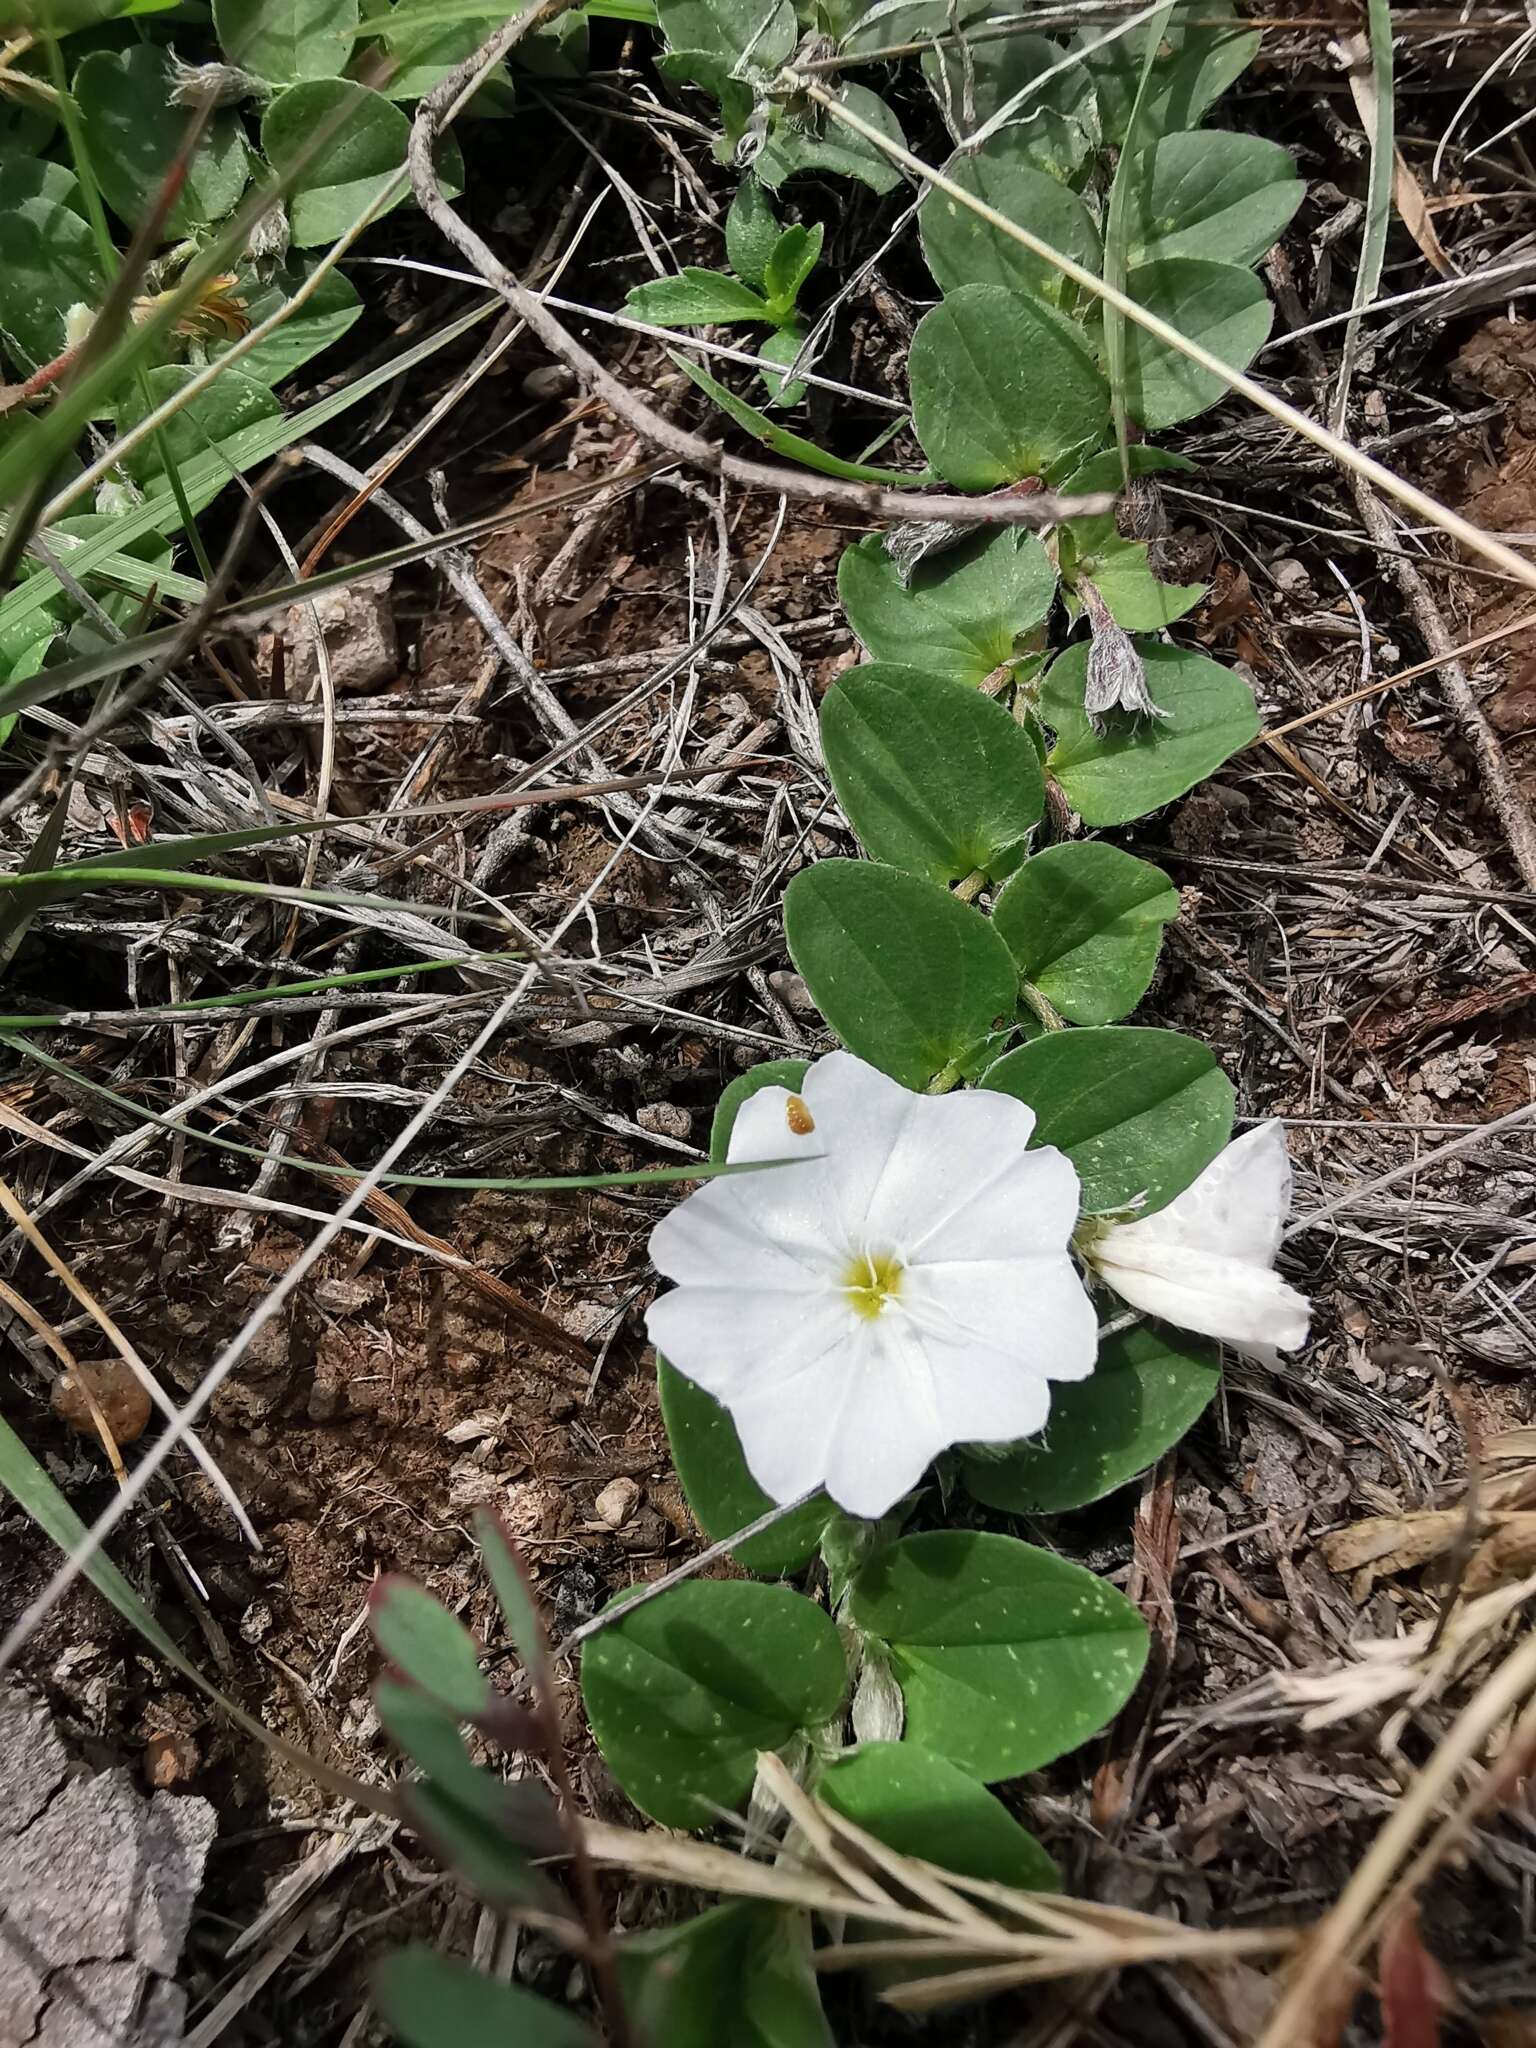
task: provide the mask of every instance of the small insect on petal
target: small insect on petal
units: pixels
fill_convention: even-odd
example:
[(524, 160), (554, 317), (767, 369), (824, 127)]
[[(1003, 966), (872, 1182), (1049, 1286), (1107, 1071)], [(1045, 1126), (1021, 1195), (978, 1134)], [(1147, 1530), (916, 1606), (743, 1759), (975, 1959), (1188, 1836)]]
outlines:
[(815, 1130), (814, 1118), (804, 1100), (796, 1094), (789, 1094), (786, 1103), (786, 1121), (789, 1129), (795, 1136), (806, 1136)]

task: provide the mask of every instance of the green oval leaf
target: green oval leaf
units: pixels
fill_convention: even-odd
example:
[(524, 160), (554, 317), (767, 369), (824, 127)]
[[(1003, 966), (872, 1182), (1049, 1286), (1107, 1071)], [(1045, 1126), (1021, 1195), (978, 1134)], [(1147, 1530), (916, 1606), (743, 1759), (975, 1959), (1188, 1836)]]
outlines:
[(415, 1582), (394, 1574), (378, 1580), (369, 1594), (369, 1619), (373, 1637), (384, 1657), (436, 1701), (463, 1719), (476, 1719), (492, 1697), (489, 1683), (480, 1668), (478, 1647), (464, 1626), (435, 1598)]
[(957, 682), (979, 684), (1015, 655), (1018, 640), (1044, 622), (1055, 595), (1057, 574), (1037, 534), (1010, 527), (969, 541), (956, 549), (917, 564), (906, 586), (880, 535), (872, 535), (843, 552), (838, 569), (838, 592), (855, 633), (874, 659), (910, 663)]
[(1149, 692), (1166, 717), (1138, 719), (1112, 712), (1105, 733), (1095, 733), (1083, 708), (1088, 652), (1087, 642), (1070, 647), (1049, 670), (1040, 694), (1040, 714), (1057, 736), (1046, 765), (1086, 824), (1096, 827), (1119, 825), (1148, 814), (1191, 789), (1257, 736), (1260, 721), (1252, 693), (1242, 678), (1199, 653), (1143, 641), (1137, 646), (1146, 668)]
[[(1132, 299), (1235, 370), (1244, 370), (1268, 338), (1274, 314), (1262, 282), (1245, 268), (1180, 256), (1142, 264), (1130, 273), (1125, 290)], [(1149, 431), (1157, 431), (1190, 419), (1217, 402), (1227, 392), (1226, 382), (1128, 320), (1124, 322), (1125, 404), (1130, 415)]]
[(656, 1821), (681, 1828), (700, 1828), (747, 1797), (759, 1750), (777, 1751), (797, 1733), (819, 1727), (836, 1711), (845, 1690), (844, 1659), (838, 1632), (825, 1612), (791, 1589), (754, 1583), (694, 1580), (678, 1585), (596, 1636), (583, 1649), (582, 1691), (589, 1722), (605, 1758), (629, 1797)]
[(1193, 1338), (1142, 1325), (1121, 1333), (1103, 1343), (1093, 1375), (1088, 1380), (1053, 1387), (1050, 1421), (1039, 1439), (1018, 1446), (1001, 1458), (969, 1457), (962, 1468), (965, 1485), (974, 1498), (993, 1508), (1016, 1513), (1059, 1513), (1092, 1503), (1139, 1476), (1184, 1436), (1215, 1396), (1221, 1377), (1216, 1349)]
[(360, 11), (358, 0), (213, 0), (214, 27), (228, 61), (274, 84), (338, 77), (345, 67), (357, 37)]
[(1015, 110), (1008, 131), (1018, 136), (1023, 155), (1039, 169), (1065, 182), (1074, 179), (1090, 152), (1098, 121), (1092, 78), (1083, 66), (1074, 64), (1057, 71), (1067, 53), (1045, 36), (1025, 33), (967, 45), (950, 36), (923, 53), (920, 67), (952, 136), (959, 143), (1045, 73), (1056, 71)]
[[(262, 122), (262, 148), (275, 172), (293, 174), (288, 203), (293, 246), (304, 248), (335, 240), (349, 229), (403, 168), (410, 131), (409, 117), (382, 95), (354, 82), (335, 79), (314, 79), (290, 86), (270, 102)], [(458, 190), (463, 164), (451, 140), (440, 153), (441, 188), (449, 197)], [(408, 196), (404, 185), (391, 207)], [(315, 148), (316, 135), (323, 132), (327, 138)]]
[(856, 1624), (885, 1644), (904, 1695), (910, 1739), (989, 1782), (1035, 1769), (1075, 1748), (1107, 1723), (1133, 1693), (1145, 1662), (1148, 1633), (1134, 1606), (1094, 1574), (1049, 1552), (997, 1534), (947, 1531), (908, 1536), (877, 1555), (853, 1583), (850, 1612)]
[(1001, 892), (993, 911), (993, 924), (1008, 946), (1021, 973), (1069, 1022), (1088, 1025), (1111, 1023), (1133, 1010), (1150, 984), (1162, 942), (1162, 927), (1179, 913), (1179, 896), (1160, 869), (1102, 841), (1086, 841), (1049, 847), (1026, 861)]
[(106, 288), (75, 177), (62, 166), (22, 159), (0, 164), (0, 330), (19, 369), (29, 372), (53, 360), (66, 347), (65, 316), (76, 302), (99, 308)]
[(1151, 151), (1129, 193), (1132, 266), (1177, 255), (1243, 266), (1258, 262), (1277, 241), (1307, 193), (1289, 150), (1258, 136), (1207, 130), (1164, 135)]
[(965, 1770), (913, 1742), (866, 1742), (831, 1765), (814, 1786), (818, 1799), (903, 1856), (913, 1856), (966, 1876), (1030, 1891), (1060, 1890), (1060, 1875), (1052, 1858), (1006, 1808)]
[[(1084, 202), (1066, 185), (1034, 165), (1029, 130), (1008, 127), (1001, 130), (976, 151), (957, 155), (946, 167), (949, 177), (964, 191), (1095, 273), (1103, 258), (1100, 235)], [(1058, 267), (1003, 233), (946, 191), (933, 187), (922, 203), (919, 218), (923, 251), (933, 276), (944, 294), (970, 284), (996, 285), (1059, 305), (1075, 303), (1077, 289)]]
[[(1118, 145), (1125, 140), (1133, 104), (1141, 91), (1140, 135), (1156, 135), (1197, 128), (1204, 112), (1253, 61), (1262, 43), (1262, 32), (1247, 30), (1236, 16), (1212, 6), (1193, 24), (1164, 19), (1108, 41), (1092, 28), (1083, 32), (1082, 42), (1098, 46), (1084, 52), (1084, 61), (1093, 76), (1105, 142)], [(1143, 83), (1148, 36), (1158, 36), (1158, 52)]]
[(783, 1907), (740, 1901), (700, 1913), (672, 1927), (630, 1936), (619, 1946), (618, 1965), (625, 2006), (640, 2041), (675, 2048), (813, 2048), (833, 2048), (833, 2038), (824, 2015), (811, 1962), (809, 1928), (805, 1916)]
[(1161, 1208), (1189, 1185), (1229, 1140), (1235, 1104), (1234, 1090), (1209, 1048), (1199, 1041), (1167, 1030), (1112, 1025), (1051, 1032), (1011, 1052), (985, 1073), (983, 1085), (1017, 1096), (1035, 1109), (1038, 1118), (1033, 1143), (1058, 1146), (1072, 1161), (1082, 1181), (1082, 1206), (1085, 1213), (1119, 1210), (1135, 1203), (1143, 1215)]
[(875, 859), (941, 883), (957, 880), (977, 870), (994, 873), (1004, 852), (1017, 847), (1044, 810), (1044, 784), (1038, 757), (1029, 737), (1001, 705), (964, 684), (934, 678), (916, 668), (876, 662), (845, 673), (823, 703), (820, 725), (824, 758), (839, 800), (860, 841)]
[(572, 2013), (518, 1986), (506, 1984), (424, 1946), (414, 1946), (387, 1956), (372, 1973), (372, 1994), (382, 2014), (407, 2048), (528, 2048), (597, 2048), (595, 2034)]
[(921, 319), (911, 346), (909, 367), (915, 431), (933, 466), (957, 489), (982, 492), (1028, 477), (1054, 478), (1075, 456), (1102, 436), (1110, 414), (1109, 390), (1079, 330), (1047, 306), (996, 285), (964, 285)]
[(910, 1088), (920, 1089), (988, 1033), (998, 1017), (1014, 1009), (1017, 976), (1006, 947), (981, 913), (932, 882), (871, 862), (824, 860), (793, 878), (785, 894), (785, 930), (790, 955), (827, 1022), (848, 1049)]
[(1072, 579), (1084, 574), (1093, 581), (1116, 623), (1131, 633), (1160, 631), (1191, 610), (1205, 593), (1207, 585), (1166, 583), (1152, 571), (1148, 544), (1111, 533), (1078, 555), (1072, 569)]
[(753, 176), (747, 176), (738, 186), (727, 213), (725, 225), (726, 250), (731, 269), (747, 284), (759, 290), (763, 288), (768, 261), (780, 239), (782, 228), (764, 189)]
[[(164, 51), (147, 42), (122, 51), (97, 50), (84, 59), (75, 74), (74, 92), (88, 132), (91, 164), (108, 205), (130, 228), (137, 227), (152, 206), (188, 135), (192, 111), (172, 103), (169, 59)], [(186, 167), (185, 179), (163, 229), (168, 240), (187, 235), (226, 216), (235, 206), (250, 176), (248, 144), (238, 116), (227, 110), (212, 115)]]

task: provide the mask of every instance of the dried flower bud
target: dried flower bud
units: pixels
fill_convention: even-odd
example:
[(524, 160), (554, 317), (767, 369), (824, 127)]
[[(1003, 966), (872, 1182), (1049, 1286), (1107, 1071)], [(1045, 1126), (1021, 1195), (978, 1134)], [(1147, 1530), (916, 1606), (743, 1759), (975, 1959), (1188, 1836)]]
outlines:
[(82, 346), (94, 322), (96, 315), (95, 309), (86, 302), (77, 302), (69, 306), (64, 317), (64, 329), (65, 345), (66, 349), (77, 349)]
[(887, 1662), (869, 1646), (866, 1651), (851, 1709), (852, 1730), (858, 1742), (901, 1740), (904, 1725), (905, 1703), (899, 1686)]
[(172, 52), (169, 59), (172, 81), (170, 100), (173, 105), (188, 106), (210, 101), (214, 107), (225, 107), (253, 97), (267, 97), (271, 90), (262, 79), (236, 65), (224, 63), (188, 64)]
[(1115, 709), (1164, 719), (1168, 714), (1150, 698), (1144, 664), (1130, 636), (1116, 623), (1096, 586), (1086, 577), (1078, 577), (1075, 587), (1089, 621), (1091, 638), (1087, 667), (1084, 708), (1094, 732), (1101, 734), (1105, 731), (1105, 713)]
[(253, 267), (260, 271), (280, 265), (288, 254), (291, 233), (288, 212), (280, 199), (274, 199), (253, 224), (247, 243), (246, 253)]
[(906, 522), (887, 531), (883, 539), (884, 549), (896, 566), (903, 589), (909, 587), (913, 573), (922, 561), (949, 551), (976, 531), (973, 526), (942, 520)]
[(768, 139), (769, 110), (766, 100), (759, 99), (754, 106), (743, 131), (735, 146), (732, 159), (734, 167), (741, 170), (749, 169), (760, 155)]

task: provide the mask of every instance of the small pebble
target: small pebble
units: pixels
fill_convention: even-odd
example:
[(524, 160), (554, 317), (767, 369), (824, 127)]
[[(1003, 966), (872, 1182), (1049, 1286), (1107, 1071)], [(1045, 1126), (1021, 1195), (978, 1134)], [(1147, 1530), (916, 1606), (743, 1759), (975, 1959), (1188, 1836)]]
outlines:
[(533, 400), (546, 400), (569, 394), (576, 388), (576, 378), (568, 367), (560, 363), (551, 363), (537, 367), (526, 374), (521, 382), (524, 395)]
[(637, 1111), (637, 1121), (641, 1127), (649, 1131), (676, 1139), (685, 1140), (690, 1136), (692, 1127), (691, 1113), (681, 1105), (668, 1102), (644, 1105)]
[(632, 1515), (641, 1498), (641, 1490), (634, 1480), (621, 1475), (609, 1482), (598, 1495), (595, 1504), (595, 1512), (602, 1523), (612, 1529), (622, 1528)]
[(116, 1442), (120, 1445), (136, 1442), (149, 1423), (152, 1403), (147, 1390), (124, 1360), (116, 1359), (81, 1364), (75, 1371), (66, 1372), (55, 1382), (51, 1399), (55, 1414), (84, 1436), (96, 1436), (96, 1426), (86, 1394), (87, 1388), (101, 1411)]
[(190, 1735), (179, 1731), (160, 1731), (150, 1737), (143, 1752), (144, 1773), (147, 1783), (154, 1789), (170, 1789), (191, 1777), (198, 1767), (199, 1754), (196, 1742)]

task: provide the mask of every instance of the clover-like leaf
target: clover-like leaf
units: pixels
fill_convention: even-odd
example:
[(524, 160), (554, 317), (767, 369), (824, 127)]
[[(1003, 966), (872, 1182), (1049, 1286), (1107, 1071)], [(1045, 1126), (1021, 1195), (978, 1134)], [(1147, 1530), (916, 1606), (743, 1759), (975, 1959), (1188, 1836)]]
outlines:
[(1037, 534), (1015, 526), (981, 536), (915, 566), (907, 586), (881, 537), (875, 534), (844, 551), (838, 569), (839, 596), (855, 633), (875, 660), (901, 661), (924, 667), (932, 675), (977, 685), (1015, 655), (1019, 640), (1044, 622), (1054, 598), (1057, 575)]
[[(957, 154), (945, 169), (960, 188), (1095, 273), (1103, 257), (1099, 232), (1083, 201), (1066, 185), (1036, 166), (1032, 159), (1028, 131), (1009, 127), (992, 136), (979, 150)], [(996, 285), (1044, 299), (1055, 306), (1074, 304), (1078, 288), (1053, 264), (1008, 236), (945, 190), (931, 189), (918, 215), (924, 253), (935, 280), (946, 295), (967, 284)]]
[[(815, 129), (783, 116), (772, 128), (753, 166), (755, 177), (775, 191), (791, 176), (799, 172), (824, 171), (855, 178), (880, 195), (892, 191), (901, 183), (901, 172), (867, 137), (839, 123), (834, 115), (821, 110)], [(884, 100), (863, 85), (845, 85), (837, 94), (839, 102), (899, 146), (905, 141), (898, 119)]]
[(816, 1784), (817, 1798), (901, 1855), (919, 1858), (962, 1875), (1030, 1891), (1059, 1890), (1060, 1876), (1053, 1859), (993, 1794), (957, 1765), (912, 1741), (866, 1742), (831, 1765)]
[[(1268, 338), (1274, 313), (1262, 283), (1247, 268), (1177, 255), (1143, 264), (1131, 272), (1126, 287), (1129, 297), (1235, 370), (1244, 370)], [(1218, 401), (1228, 388), (1224, 380), (1128, 319), (1124, 322), (1125, 400), (1128, 413), (1150, 432), (1189, 420)]]
[[(293, 245), (302, 249), (335, 240), (350, 228), (403, 171), (410, 130), (409, 116), (380, 94), (352, 81), (319, 78), (288, 87), (269, 104), (262, 122), (262, 148), (274, 170), (291, 174), (289, 215)], [(463, 163), (451, 138), (439, 152), (442, 190), (450, 196), (459, 189)], [(403, 182), (390, 207), (407, 197), (408, 187)]]
[(1241, 265), (1258, 262), (1280, 237), (1305, 196), (1306, 184), (1296, 176), (1295, 161), (1284, 147), (1258, 136), (1211, 129), (1163, 135), (1143, 162), (1128, 194), (1131, 238), (1129, 257), (1133, 266), (1176, 255)]
[(1148, 1634), (1136, 1608), (1105, 1582), (1079, 1565), (1001, 1534), (940, 1531), (905, 1537), (877, 1554), (854, 1581), (849, 1612), (857, 1625), (884, 1645), (903, 1693), (909, 1739), (984, 1780), (995, 1781), (1038, 1768), (1075, 1748), (1107, 1723), (1133, 1693), (1145, 1662)]
[(1215, 1348), (1193, 1337), (1140, 1325), (1104, 1341), (1093, 1375), (1084, 1381), (1053, 1387), (1050, 1419), (1042, 1435), (997, 1457), (978, 1453), (965, 1461), (963, 1475), (967, 1491), (987, 1506), (1013, 1513), (1059, 1513), (1089, 1504), (1139, 1476), (1185, 1435), (1214, 1397), (1221, 1378)]
[(965, 491), (986, 491), (1029, 476), (1053, 479), (1089, 444), (1099, 440), (1110, 417), (1109, 390), (1079, 329), (1045, 304), (995, 285), (965, 285), (921, 319), (911, 345), (909, 368), (915, 430), (927, 456), (948, 482)]
[(1073, 1163), (1080, 1177), (1085, 1214), (1135, 1208), (1140, 1215), (1160, 1209), (1190, 1184), (1227, 1144), (1231, 1131), (1236, 1095), (1209, 1048), (1198, 1040), (1167, 1030), (1113, 1025), (1050, 1032), (1008, 1054), (985, 1072), (983, 1086), (1019, 1097), (1037, 1111), (1033, 1143), (1059, 1147)]
[(745, 1798), (754, 1779), (758, 1751), (780, 1749), (793, 1735), (820, 1727), (837, 1709), (845, 1688), (844, 1659), (838, 1632), (825, 1612), (791, 1589), (754, 1583), (694, 1580), (671, 1588), (598, 1634), (583, 1650), (582, 1689), (589, 1722), (609, 1767), (634, 1803), (664, 1825), (699, 1829)]
[(686, 327), (749, 321), (769, 324), (774, 316), (765, 298), (735, 277), (689, 265), (675, 276), (652, 279), (631, 288), (625, 303), (626, 313), (653, 324)]
[(617, 1963), (626, 2009), (641, 2040), (676, 2048), (833, 2048), (833, 2039), (821, 2005), (812, 1959), (806, 1918), (781, 1906), (742, 1900), (707, 1910), (672, 1926), (629, 1936), (620, 1944)]
[(1089, 577), (1116, 623), (1130, 633), (1159, 632), (1191, 610), (1205, 594), (1207, 585), (1166, 582), (1152, 569), (1150, 549), (1146, 543), (1112, 533), (1076, 557), (1069, 575), (1074, 583), (1077, 576)]
[(981, 913), (932, 882), (872, 862), (825, 859), (793, 878), (785, 894), (785, 929), (790, 955), (824, 1017), (848, 1049), (911, 1089), (923, 1089), (943, 1069), (958, 1060), (1015, 1006), (1017, 975), (1006, 946)]
[(826, 766), (846, 815), (867, 851), (877, 860), (942, 883), (976, 872), (997, 873), (1007, 851), (1016, 849), (1044, 810), (1044, 785), (1038, 755), (1028, 736), (1001, 705), (965, 684), (939, 679), (916, 667), (878, 662), (853, 669), (842, 677), (822, 704), (821, 735)]
[(302, 80), (339, 77), (346, 65), (359, 31), (359, 0), (213, 0), (214, 26), (227, 61), (271, 83), (284, 85)]
[(1178, 914), (1179, 898), (1167, 876), (1156, 867), (1102, 841), (1080, 841), (1048, 847), (1025, 862), (1002, 891), (993, 910), (993, 924), (1010, 948), (1021, 974), (1070, 1022), (1088, 1025), (1111, 1023), (1133, 1009), (1146, 991), (1156, 967), (1164, 925)]
[(1040, 695), (1040, 714), (1057, 735), (1047, 766), (1085, 822), (1095, 828), (1123, 824), (1151, 812), (1189, 790), (1257, 736), (1260, 721), (1251, 691), (1241, 677), (1196, 652), (1144, 641), (1136, 648), (1145, 667), (1148, 692), (1165, 717), (1140, 719), (1113, 712), (1105, 732), (1096, 734), (1083, 708), (1089, 648), (1081, 643), (1067, 650), (1050, 668)]
[[(146, 41), (121, 51), (95, 50), (79, 64), (73, 88), (89, 135), (92, 167), (108, 204), (125, 224), (135, 229), (154, 203), (184, 144), (192, 114), (172, 102), (169, 58), (164, 50)], [(193, 150), (164, 229), (168, 239), (186, 235), (223, 218), (234, 208), (250, 177), (249, 147), (239, 118), (228, 110), (212, 114)]]

